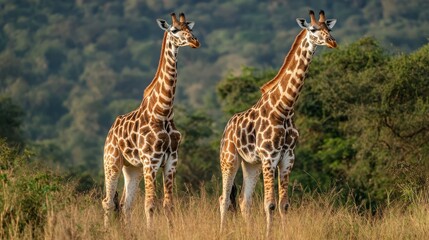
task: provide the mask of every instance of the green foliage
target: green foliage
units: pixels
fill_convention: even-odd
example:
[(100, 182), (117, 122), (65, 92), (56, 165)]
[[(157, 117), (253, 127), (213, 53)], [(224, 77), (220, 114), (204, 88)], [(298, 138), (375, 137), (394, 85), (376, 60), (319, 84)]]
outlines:
[(258, 71), (254, 68), (245, 67), (242, 70), (241, 74), (237, 76), (230, 75), (223, 80), (218, 83), (217, 87), (217, 91), (218, 95), (222, 101), (221, 102), (222, 110), (230, 115), (230, 116), (237, 112), (244, 111), (257, 101), (261, 96), (259, 88), (269, 79), (275, 76), (275, 71)]
[[(337, 126), (337, 131), (343, 139), (353, 140), (353, 149), (356, 153), (348, 158), (349, 167), (347, 173), (348, 186), (357, 190), (360, 199), (371, 200), (373, 205), (386, 199), (388, 192), (393, 197), (398, 197), (402, 195), (403, 186), (419, 191), (427, 184), (428, 178), (427, 158), (425, 154), (429, 146), (429, 127), (427, 121), (429, 114), (429, 89), (426, 84), (429, 71), (428, 64), (428, 45), (409, 55), (388, 56), (373, 39), (365, 38), (351, 45), (347, 48), (324, 55), (312, 63), (308, 85), (312, 85), (303, 92), (308, 90), (319, 98), (319, 107), (323, 109), (329, 120), (334, 122)], [(305, 111), (306, 101), (302, 103)], [(342, 146), (338, 143), (337, 148)]]
[(219, 139), (214, 136), (219, 136), (219, 133), (214, 131), (213, 125), (214, 125), (213, 121), (206, 116), (203, 112), (196, 112), (181, 108), (177, 108), (176, 119), (175, 123), (182, 134), (182, 140), (179, 149), (179, 163), (176, 177), (179, 189), (185, 190), (185, 187), (190, 190), (198, 191), (203, 184), (207, 185), (212, 180), (214, 172), (218, 172), (219, 167), (218, 160), (218, 154), (217, 145), (213, 143), (213, 139)]
[(10, 144), (19, 145), (23, 145), (24, 141), (21, 127), (23, 115), (24, 115), (22, 109), (18, 106), (12, 102), (10, 98), (0, 96), (0, 138), (6, 138)]
[(33, 157), (31, 153), (26, 150), (22, 151), (8, 146), (4, 139), (0, 139), (0, 183), (2, 191), (0, 191), (0, 219), (1, 217), (0, 234), (1, 238), (5, 237), (13, 231), (20, 232), (24, 231), (26, 227), (30, 226), (33, 232), (38, 233), (42, 231), (47, 219), (47, 201), (52, 198), (54, 193), (60, 190), (62, 186), (61, 178), (54, 174), (48, 171), (41, 171), (29, 160)]
[[(1, 155), (0, 162), (0, 170), (6, 170), (13, 169), (17, 166), (23, 164), (24, 161), (25, 163), (25, 157), (22, 157), (19, 153), (19, 149), (10, 147), (7, 143), (6, 139), (2, 138), (0, 138), (0, 151)], [(4, 179), (6, 179), (6, 175), (4, 175)]]

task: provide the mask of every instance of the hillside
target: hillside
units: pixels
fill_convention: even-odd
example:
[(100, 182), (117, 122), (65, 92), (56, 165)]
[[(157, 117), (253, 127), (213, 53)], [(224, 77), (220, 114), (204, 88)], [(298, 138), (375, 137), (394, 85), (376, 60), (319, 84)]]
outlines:
[[(71, 169), (79, 173), (87, 171), (94, 177), (101, 176), (102, 146), (108, 129), (117, 115), (125, 113), (138, 106), (144, 89), (152, 79), (158, 63), (162, 34), (155, 21), (156, 17), (169, 20), (169, 12), (185, 12), (189, 20), (196, 21), (194, 31), (201, 41), (203, 46), (198, 49), (181, 48), (179, 55), (179, 81), (176, 101), (178, 122), (187, 136), (188, 141), (184, 141), (183, 162), (192, 162), (199, 158), (214, 159), (196, 168), (204, 171), (205, 177), (211, 176), (213, 167), (217, 170), (216, 155), (219, 138), (226, 116), (221, 111), (221, 103), (216, 92), (216, 85), (228, 76), (242, 74), (242, 68), (250, 66), (262, 69), (278, 69), (295, 36), (300, 31), (294, 19), (300, 17), (308, 18), (308, 9), (325, 9), (328, 18), (337, 18), (338, 22), (333, 32), (342, 50), (363, 36), (372, 36), (379, 41), (387, 54), (409, 53), (418, 49), (428, 42), (429, 2), (424, 0), (368, 1), (357, 0), (343, 1), (320, 1), (316, 4), (306, 1), (216, 1), (207, 2), (193, 1), (147, 1), (131, 0), (122, 2), (105, 0), (93, 1), (21, 1), (0, 1), (0, 95), (12, 100), (22, 114), (21, 138), (45, 157), (45, 164)], [(188, 172), (196, 172), (195, 165), (189, 164), (185, 166)], [(319, 47), (317, 57), (329, 51)], [(188, 125), (194, 127), (193, 131), (187, 130)], [(191, 177), (188, 181), (196, 180)]]

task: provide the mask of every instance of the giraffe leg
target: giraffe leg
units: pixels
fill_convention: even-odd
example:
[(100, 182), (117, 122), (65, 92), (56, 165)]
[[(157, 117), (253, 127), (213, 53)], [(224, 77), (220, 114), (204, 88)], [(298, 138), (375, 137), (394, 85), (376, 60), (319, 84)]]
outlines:
[(286, 155), (283, 160), (279, 163), (278, 172), (279, 170), (279, 208), (280, 214), (283, 220), (285, 219), (287, 211), (289, 207), (288, 191), (289, 177), (293, 165), (294, 159), (294, 155), (293, 150), (289, 150), (284, 154)]
[(115, 200), (118, 197), (116, 192), (118, 181), (120, 174), (120, 170), (122, 167), (122, 162), (120, 159), (121, 157), (110, 155), (112, 154), (104, 153), (104, 161), (105, 183), (105, 187), (106, 195), (102, 202), (102, 205), (105, 212), (104, 215), (104, 226), (107, 228), (109, 225), (110, 218), (112, 214), (115, 210), (119, 209)]
[(272, 224), (274, 212), (276, 205), (274, 189), (274, 185), (275, 167), (271, 160), (265, 159), (262, 162), (263, 166), (262, 166), (264, 186), (264, 208), (266, 215), (266, 223), (267, 221), (266, 232), (267, 238), (269, 238), (269, 235), (271, 231)]
[(172, 154), (170, 161), (168, 161), (164, 167), (163, 177), (164, 187), (164, 195), (163, 206), (165, 213), (165, 214), (170, 225), (171, 227), (172, 225), (172, 220), (171, 216), (173, 211), (174, 206), (173, 201), (173, 196), (174, 176), (176, 171), (177, 157), (177, 152)]
[[(147, 221), (147, 225), (148, 229), (152, 229), (155, 208), (156, 188), (156, 174), (159, 168), (159, 164), (155, 165), (147, 164), (145, 164), (144, 168), (145, 190), (145, 212)], [(161, 162), (160, 160), (157, 162)]]
[(130, 219), (131, 211), (131, 206), (135, 196), (138, 189), (139, 184), (141, 180), (142, 174), (142, 168), (140, 167), (128, 166), (124, 166), (122, 170), (124, 175), (124, 189), (123, 194), (121, 200), (121, 206), (125, 223), (128, 223)]
[[(221, 150), (221, 161), (220, 159), (221, 164), (222, 174), (222, 194), (219, 200), (220, 204), (220, 212), (221, 216), (220, 231), (222, 232), (225, 225), (225, 219), (226, 213), (228, 208), (231, 203), (230, 196), (235, 176), (237, 172), (239, 167), (239, 163), (236, 151), (234, 149), (234, 153), (229, 153)], [(223, 148), (225, 148), (225, 145), (229, 145), (226, 143)], [(233, 143), (228, 143), (231, 144)], [(232, 148), (227, 148), (230, 149)]]
[(248, 226), (249, 224), (250, 226), (250, 209), (252, 202), (252, 196), (259, 176), (261, 172), (261, 165), (259, 164), (250, 164), (244, 161), (242, 161), (241, 166), (242, 164), (243, 178), (243, 187), (241, 192), (241, 196), (240, 207), (242, 214)]

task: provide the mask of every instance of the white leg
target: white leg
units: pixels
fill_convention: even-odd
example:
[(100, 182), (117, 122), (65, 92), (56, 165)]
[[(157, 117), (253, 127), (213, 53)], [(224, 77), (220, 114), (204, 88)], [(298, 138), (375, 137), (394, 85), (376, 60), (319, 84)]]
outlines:
[(173, 197), (173, 193), (174, 179), (176, 171), (176, 166), (178, 161), (177, 156), (177, 152), (173, 153), (172, 153), (170, 158), (167, 162), (164, 167), (163, 177), (164, 187), (164, 195), (163, 206), (165, 213), (165, 214), (170, 225), (171, 227), (172, 223), (171, 221), (172, 219), (171, 214), (172, 214), (174, 206)]
[[(222, 232), (225, 225), (225, 221), (226, 213), (228, 208), (231, 203), (230, 198), (231, 191), (234, 181), (234, 179), (239, 167), (239, 162), (236, 151), (233, 153), (229, 153), (221, 150), (221, 155), (220, 159), (222, 174), (222, 194), (219, 200), (220, 204), (220, 212), (221, 216), (220, 231)], [(228, 149), (227, 144), (233, 144), (231, 143), (227, 143), (222, 147)]]
[(242, 161), (241, 166), (242, 164), (243, 178), (243, 187), (241, 193), (241, 195), (240, 208), (243, 216), (248, 225), (250, 224), (250, 209), (252, 202), (252, 197), (257, 181), (258, 183), (260, 172), (261, 174), (261, 165), (259, 164), (252, 165), (244, 161)]
[(293, 164), (295, 158), (293, 150), (288, 150), (285, 154), (285, 155), (283, 159), (279, 164), (278, 168), (279, 176), (279, 209), (282, 219), (285, 219), (286, 213), (289, 207), (288, 191), (289, 177)]
[(123, 196), (121, 200), (121, 205), (124, 216), (124, 220), (126, 224), (129, 221), (131, 212), (131, 207), (139, 186), (140, 180), (141, 182), (142, 172), (142, 168), (140, 167), (128, 166), (124, 166), (123, 168), (124, 180), (124, 189)]

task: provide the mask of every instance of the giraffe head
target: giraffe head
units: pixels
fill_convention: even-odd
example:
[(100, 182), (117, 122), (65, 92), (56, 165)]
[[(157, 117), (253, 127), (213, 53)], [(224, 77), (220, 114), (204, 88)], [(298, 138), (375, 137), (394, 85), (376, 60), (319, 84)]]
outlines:
[(336, 22), (336, 19), (325, 19), (324, 11), (322, 9), (319, 14), (319, 21), (316, 21), (313, 10), (309, 11), (311, 22), (307, 23), (305, 19), (301, 18), (297, 18), (296, 20), (299, 26), (304, 29), (308, 30), (310, 40), (313, 44), (320, 45), (325, 45), (330, 48), (335, 48), (337, 45), (336, 40), (331, 36), (330, 32)]
[(188, 46), (188, 45), (193, 48), (199, 48), (200, 44), (197, 38), (192, 34), (192, 29), (195, 23), (190, 21), (186, 21), (184, 13), (180, 13), (179, 21), (177, 19), (175, 13), (171, 13), (172, 20), (172, 24), (170, 26), (166, 21), (162, 19), (157, 19), (157, 22), (160, 28), (167, 32), (173, 42), (177, 47)]

